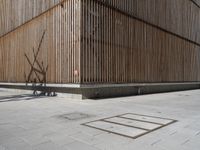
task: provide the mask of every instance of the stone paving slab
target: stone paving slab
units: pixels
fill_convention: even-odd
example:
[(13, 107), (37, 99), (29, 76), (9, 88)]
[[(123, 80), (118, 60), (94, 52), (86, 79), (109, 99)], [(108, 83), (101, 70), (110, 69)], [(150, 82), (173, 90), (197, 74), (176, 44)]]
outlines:
[(87, 123), (86, 125), (90, 127), (96, 128), (102, 130), (115, 134), (120, 134), (118, 135), (126, 136), (132, 138), (139, 136), (146, 133), (148, 131), (144, 130), (125, 126), (116, 124), (103, 121), (94, 121), (96, 122)]
[[(63, 94), (57, 97), (32, 97), (31, 92), (2, 89), (0, 91), (0, 150), (51, 150), (106, 150), (131, 150), (135, 149), (140, 150), (199, 150), (200, 144), (200, 90), (169, 93), (148, 95), (116, 98), (96, 101), (90, 100), (83, 100), (70, 99), (68, 95)], [(171, 118), (179, 121), (175, 123), (145, 135), (136, 139), (132, 139), (102, 131), (81, 125), (85, 123), (113, 116), (117, 116), (122, 114), (144, 114), (150, 116), (156, 116), (160, 118)], [(73, 114), (77, 112), (91, 116), (79, 119), (71, 120), (62, 117), (57, 117), (67, 114)], [(159, 125), (162, 124), (168, 124), (171, 120), (150, 118), (146, 116), (141, 116), (137, 119), (146, 119), (146, 121), (155, 122)], [(136, 125), (136, 123), (114, 118), (115, 122)], [(149, 124), (137, 124), (139, 126), (149, 128), (154, 128)], [(132, 115), (124, 117), (135, 119), (136, 117)]]
[(125, 125), (127, 125), (133, 127), (142, 128), (148, 130), (153, 130), (157, 128), (161, 127), (161, 125), (151, 123), (138, 121), (134, 120), (127, 119), (118, 117), (114, 117), (114, 118), (105, 119), (106, 121), (110, 121), (111, 122), (120, 124)]
[[(160, 118), (160, 117), (153, 116), (149, 116), (138, 114), (126, 114), (124, 115), (120, 115), (102, 119), (93, 121), (86, 123), (83, 124), (83, 125), (97, 129), (114, 134), (115, 134), (135, 139), (150, 133), (161, 128), (171, 124), (177, 122), (176, 120)], [(129, 117), (128, 115), (131, 115), (138, 119), (133, 119), (133, 117)], [(162, 123), (158, 123), (158, 121), (162, 121)], [(168, 120), (165, 122), (164, 124), (164, 120)], [(142, 117), (142, 118), (139, 117), (143, 116)], [(171, 120), (170, 121), (170, 122), (167, 121)], [(149, 120), (151, 121), (146, 121)]]
[(161, 124), (161, 125), (165, 125), (171, 123), (173, 120), (161, 118), (157, 118), (149, 116), (138, 115), (134, 114), (128, 114), (120, 116), (122, 117), (130, 119), (133, 119), (143, 121), (154, 123)]

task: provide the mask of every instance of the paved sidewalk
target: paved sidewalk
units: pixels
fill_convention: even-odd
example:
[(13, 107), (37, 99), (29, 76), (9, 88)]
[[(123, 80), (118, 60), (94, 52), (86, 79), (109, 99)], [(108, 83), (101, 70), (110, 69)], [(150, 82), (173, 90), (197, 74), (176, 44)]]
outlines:
[[(65, 94), (61, 94), (57, 97), (35, 97), (31, 96), (30, 92), (0, 89), (0, 150), (135, 150), (200, 150), (200, 90), (189, 91), (170, 93), (139, 96), (117, 98), (93, 101), (93, 100), (82, 100), (69, 99)], [(139, 114), (164, 118), (169, 118), (179, 121), (135, 139), (128, 138), (123, 136), (88, 127), (81, 124), (100, 119), (126, 114), (128, 113)], [(130, 124), (134, 122), (126, 122)]]

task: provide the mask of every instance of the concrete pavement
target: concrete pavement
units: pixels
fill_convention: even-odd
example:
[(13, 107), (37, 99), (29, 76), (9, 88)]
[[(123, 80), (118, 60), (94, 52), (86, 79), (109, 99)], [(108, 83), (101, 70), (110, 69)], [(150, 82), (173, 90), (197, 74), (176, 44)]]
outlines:
[[(134, 150), (132, 149), (141, 150), (199, 150), (200, 144), (200, 90), (178, 92), (161, 94), (148, 95), (98, 100), (82, 100), (70, 99), (64, 94), (59, 94), (58, 97), (33, 97), (28, 91), (18, 91), (14, 90), (0, 89), (0, 150)], [(84, 123), (120, 115), (128, 113), (146, 115), (177, 120), (177, 122), (154, 131), (135, 139), (129, 138), (82, 125)], [(134, 123), (130, 121), (126, 123)], [(101, 125), (105, 127), (105, 124)]]

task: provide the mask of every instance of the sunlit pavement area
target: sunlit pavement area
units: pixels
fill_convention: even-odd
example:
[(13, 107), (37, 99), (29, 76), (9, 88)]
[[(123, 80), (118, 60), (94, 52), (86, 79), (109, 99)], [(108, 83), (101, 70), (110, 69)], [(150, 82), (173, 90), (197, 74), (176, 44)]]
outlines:
[[(14, 90), (0, 89), (0, 150), (135, 150), (200, 150), (200, 90), (187, 91), (170, 93), (148, 95), (116, 98), (99, 100), (81, 100), (71, 99), (65, 94), (60, 94), (56, 97), (33, 97), (30, 92)], [(148, 129), (152, 129), (152, 131), (147, 133)], [(170, 122), (170, 119), (174, 120), (174, 122)], [(165, 125), (160, 128), (163, 123)]]

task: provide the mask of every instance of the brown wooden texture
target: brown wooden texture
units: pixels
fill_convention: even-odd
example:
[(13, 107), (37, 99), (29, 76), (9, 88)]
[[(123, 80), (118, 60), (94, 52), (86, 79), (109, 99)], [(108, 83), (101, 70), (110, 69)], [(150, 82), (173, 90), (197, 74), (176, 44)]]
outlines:
[(64, 0), (0, 0), (0, 17), (0, 37), (5, 34), (13, 30), (14, 29), (30, 20), (44, 12), (55, 5)]
[(15, 31), (8, 33), (6, 36), (0, 37), (0, 82), (25, 82), (24, 73), (29, 73), (30, 67), (24, 56), (25, 52), (30, 57), (31, 62), (34, 59), (32, 49), (37, 48), (44, 29), (46, 32), (38, 60), (49, 66), (47, 74), (47, 83), (123, 83), (166, 82), (181, 82), (200, 81), (200, 15), (199, 0), (98, 0), (64, 0), (63, 4), (56, 5), (62, 0), (51, 0), (47, 1), (43, 0), (16, 0), (17, 5), (11, 4), (12, 0), (4, 1), (0, 5), (0, 14), (1, 18), (0, 27), (0, 36), (18, 27)]
[(25, 82), (24, 74), (28, 74), (31, 68), (25, 57), (25, 53), (27, 54), (31, 62), (33, 62), (34, 58), (32, 49), (34, 48), (35, 52), (39, 44), (41, 38), (44, 31), (46, 32), (38, 57), (39, 63), (43, 62), (44, 66), (48, 65), (47, 80), (48, 83), (78, 83), (80, 78), (79, 70), (80, 70), (80, 29), (80, 0), (68, 0), (59, 5), (42, 15), (28, 23), (22, 26), (13, 32), (0, 39), (0, 82)]
[[(83, 0), (82, 7), (82, 32), (81, 36), (83, 40), (81, 44), (81, 71), (82, 83), (121, 83), (166, 82), (177, 82), (200, 81), (200, 46), (189, 40), (194, 40), (198, 41), (198, 25), (199, 19), (195, 18), (198, 16), (199, 9), (194, 4), (189, 1), (181, 0), (125, 0), (127, 1), (115, 0), (105, 1), (105, 4), (101, 3), (97, 0)], [(140, 16), (141, 20), (136, 18), (135, 16)]]
[(102, 2), (111, 6), (125, 13), (146, 21), (162, 28), (186, 38), (199, 43), (200, 45), (200, 9), (191, 1), (195, 1), (198, 4), (200, 4), (200, 0), (122, 0), (124, 1), (118, 0), (94, 0), (97, 1)]
[(200, 8), (200, 0), (189, 0), (191, 1), (198, 7)]

